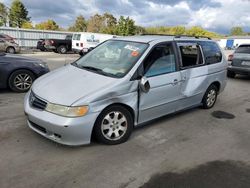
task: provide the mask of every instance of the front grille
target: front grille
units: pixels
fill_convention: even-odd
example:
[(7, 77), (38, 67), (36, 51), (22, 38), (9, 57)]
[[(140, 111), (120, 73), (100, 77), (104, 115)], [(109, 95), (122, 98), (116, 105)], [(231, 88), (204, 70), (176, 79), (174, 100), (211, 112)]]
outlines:
[(36, 96), (33, 92), (31, 92), (29, 98), (30, 105), (35, 108), (42, 110), (46, 110), (45, 109), (47, 105), (47, 102), (43, 100), (42, 100), (37, 97)]
[(30, 121), (29, 121), (32, 127), (44, 133), (46, 133), (47, 132), (45, 128), (38, 125)]

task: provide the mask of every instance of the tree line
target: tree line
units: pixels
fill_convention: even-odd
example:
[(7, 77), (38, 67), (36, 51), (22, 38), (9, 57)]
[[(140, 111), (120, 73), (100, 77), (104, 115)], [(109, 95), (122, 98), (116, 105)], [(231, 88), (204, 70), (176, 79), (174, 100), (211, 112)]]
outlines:
[[(29, 29), (52, 30), (66, 31), (79, 32), (90, 32), (111, 34), (125, 36), (139, 34), (155, 34), (178, 35), (203, 36), (213, 38), (218, 38), (223, 36), (219, 34), (214, 32), (207, 31), (201, 27), (196, 26), (189, 28), (182, 26), (174, 26), (170, 27), (164, 26), (150, 27), (146, 27), (146, 28), (136, 25), (134, 20), (129, 17), (120, 16), (118, 19), (109, 13), (100, 14), (96, 14), (87, 19), (82, 15), (77, 16), (74, 22), (70, 27), (66, 29), (59, 26), (54, 20), (50, 19), (37, 24), (33, 24), (30, 17), (28, 15), (28, 11), (24, 5), (21, 0), (13, 0), (10, 8), (9, 8), (0, 2), (0, 26), (6, 26), (24, 28)], [(232, 27), (230, 31), (230, 35), (246, 35), (250, 34), (250, 33), (245, 33), (241, 27)]]

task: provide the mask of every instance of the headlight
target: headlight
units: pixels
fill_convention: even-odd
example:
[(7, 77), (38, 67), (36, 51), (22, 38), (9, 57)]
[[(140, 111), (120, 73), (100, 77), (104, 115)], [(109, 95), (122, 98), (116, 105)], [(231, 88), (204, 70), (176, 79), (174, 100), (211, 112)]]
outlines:
[(88, 106), (69, 107), (67, 106), (60, 105), (48, 103), (46, 108), (45, 110), (52, 113), (63, 116), (68, 117), (77, 117), (84, 116), (88, 111)]
[(48, 65), (44, 62), (40, 63), (39, 63), (36, 65), (43, 67), (44, 68), (48, 68)]

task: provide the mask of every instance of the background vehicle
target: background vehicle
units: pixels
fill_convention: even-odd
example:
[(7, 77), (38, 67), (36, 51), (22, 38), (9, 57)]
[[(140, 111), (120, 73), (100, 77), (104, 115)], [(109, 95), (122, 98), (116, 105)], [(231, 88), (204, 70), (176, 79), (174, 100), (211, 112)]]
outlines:
[(75, 33), (72, 38), (72, 50), (76, 53), (80, 53), (78, 54), (82, 55), (86, 54), (89, 50), (90, 48), (94, 48), (95, 47), (99, 44), (109, 39), (117, 37), (114, 35), (103, 34), (97, 33), (82, 32), (80, 33)]
[(66, 52), (71, 51), (72, 47), (72, 35), (68, 35), (64, 38), (66, 39), (47, 39), (46, 38), (44, 47), (49, 50), (52, 50), (57, 53), (57, 52), (63, 54), (68, 53)]
[(40, 76), (50, 71), (46, 63), (40, 60), (21, 56), (10, 54), (1, 53), (0, 56), (0, 88), (8, 88), (8, 87), (12, 90), (16, 92), (24, 92), (28, 91), (32, 84), (35, 79)]
[(20, 48), (19, 45), (11, 40), (8, 40), (0, 39), (0, 51), (3, 52), (12, 53), (12, 54), (20, 52)]
[(227, 76), (231, 78), (233, 78), (237, 75), (236, 74), (246, 75), (250, 75), (250, 44), (243, 44), (239, 46), (235, 51), (232, 58), (232, 62), (230, 66), (228, 67)]
[(12, 42), (16, 42), (14, 40), (16, 39), (6, 34), (0, 33), (0, 39), (2, 39), (6, 41)]
[(37, 49), (41, 50), (42, 51), (47, 51), (47, 50), (44, 45), (45, 45), (45, 39), (39, 39), (37, 43)]
[[(29, 127), (47, 138), (66, 145), (80, 145), (89, 143), (93, 134), (101, 142), (107, 144), (117, 144), (127, 141), (134, 127), (140, 124), (171, 113), (201, 105), (206, 109), (213, 107), (219, 93), (223, 91), (226, 85), (226, 74), (227, 62), (223, 57), (221, 50), (214, 41), (203, 38), (172, 36), (151, 36), (134, 36), (108, 40), (98, 46), (90, 52), (73, 63), (62, 68), (37, 80), (25, 97), (24, 108), (27, 115)], [(54, 120), (48, 122), (48, 118)]]

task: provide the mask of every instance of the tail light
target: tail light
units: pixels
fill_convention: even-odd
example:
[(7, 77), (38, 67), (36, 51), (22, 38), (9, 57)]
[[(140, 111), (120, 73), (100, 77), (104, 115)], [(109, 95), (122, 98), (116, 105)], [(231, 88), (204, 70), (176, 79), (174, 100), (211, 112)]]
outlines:
[(83, 47), (83, 43), (80, 43), (80, 46)]
[(233, 57), (233, 54), (230, 54), (228, 57), (228, 61), (232, 61)]

